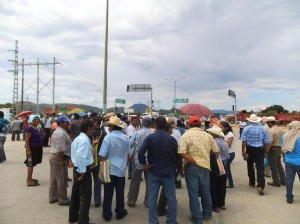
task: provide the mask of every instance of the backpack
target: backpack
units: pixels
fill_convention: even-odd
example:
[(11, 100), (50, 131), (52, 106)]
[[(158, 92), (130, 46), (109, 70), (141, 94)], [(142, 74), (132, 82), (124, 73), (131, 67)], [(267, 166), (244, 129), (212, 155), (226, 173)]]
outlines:
[(8, 121), (9, 120), (3, 119), (5, 118), (0, 118), (0, 133), (2, 133), (7, 134), (9, 131), (10, 125)]

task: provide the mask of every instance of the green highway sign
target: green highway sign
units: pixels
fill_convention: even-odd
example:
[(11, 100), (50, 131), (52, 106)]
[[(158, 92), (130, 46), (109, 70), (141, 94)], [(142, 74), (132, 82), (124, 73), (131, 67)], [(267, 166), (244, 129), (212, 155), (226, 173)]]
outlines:
[(187, 98), (178, 98), (174, 99), (174, 102), (177, 103), (188, 103), (189, 101), (189, 99)]
[(127, 100), (121, 99), (116, 98), (115, 101), (115, 103), (125, 104), (127, 102), (125, 101)]

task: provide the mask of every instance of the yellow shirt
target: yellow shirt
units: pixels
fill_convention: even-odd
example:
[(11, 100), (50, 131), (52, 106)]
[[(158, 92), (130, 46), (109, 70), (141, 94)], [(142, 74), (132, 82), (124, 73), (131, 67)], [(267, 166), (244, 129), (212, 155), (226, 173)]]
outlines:
[(196, 127), (195, 128), (191, 128), (189, 129), (183, 134), (181, 139), (179, 143), (179, 148), (178, 152), (179, 154), (184, 153), (188, 154), (193, 157), (193, 158), (196, 162), (197, 165), (210, 170), (210, 151), (215, 152), (215, 153), (219, 151), (218, 147), (214, 140), (212, 136), (201, 129)]
[(280, 146), (280, 143), (281, 137), (284, 133), (284, 132), (279, 126), (275, 125), (274, 126), (273, 125), (271, 129), (270, 127), (269, 133), (271, 141), (269, 144), (271, 145), (269, 146)]

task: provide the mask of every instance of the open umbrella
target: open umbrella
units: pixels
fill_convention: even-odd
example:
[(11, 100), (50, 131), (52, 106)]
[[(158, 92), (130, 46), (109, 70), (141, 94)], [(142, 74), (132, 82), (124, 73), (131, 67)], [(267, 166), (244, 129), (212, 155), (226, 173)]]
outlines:
[(199, 104), (188, 104), (178, 109), (181, 111), (185, 113), (186, 114), (192, 115), (196, 115), (201, 117), (205, 116), (206, 117), (213, 115), (213, 112), (211, 110), (204, 106)]
[(32, 114), (34, 113), (31, 111), (24, 111), (22, 112), (17, 115), (16, 116), (16, 117), (21, 118), (23, 118)]

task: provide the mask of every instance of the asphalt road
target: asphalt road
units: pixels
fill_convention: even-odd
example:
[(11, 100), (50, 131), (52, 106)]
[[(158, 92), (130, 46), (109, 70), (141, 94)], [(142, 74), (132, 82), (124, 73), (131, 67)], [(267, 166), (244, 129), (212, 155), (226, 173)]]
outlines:
[[(8, 135), (5, 145), (5, 149), (7, 157), (7, 161), (0, 164), (0, 224), (36, 224), (40, 223), (59, 224), (63, 224), (68, 223), (68, 207), (48, 203), (49, 179), (49, 148), (44, 149), (43, 163), (34, 168), (34, 178), (39, 179), (41, 185), (37, 187), (26, 187), (26, 168), (24, 164), (25, 156), (24, 141), (14, 142), (10, 142), (10, 135)], [(266, 186), (264, 196), (259, 196), (256, 190), (248, 186), (248, 180), (246, 168), (246, 163), (241, 156), (241, 141), (236, 138), (234, 143), (236, 147), (236, 157), (232, 164), (232, 169), (235, 185), (235, 189), (227, 189), (226, 204), (226, 210), (219, 213), (213, 213), (212, 219), (203, 223), (208, 224), (264, 224), (268, 223), (275, 224), (300, 224), (300, 186), (298, 177), (296, 177), (294, 188), (294, 194), (295, 196), (293, 204), (287, 204), (285, 196), (285, 187), (274, 187)], [(148, 210), (143, 206), (144, 180), (141, 184), (140, 196), (135, 208), (128, 207), (128, 216), (120, 221), (116, 220), (114, 215), (110, 223), (135, 224), (141, 224), (148, 223)], [(188, 195), (184, 180), (182, 189), (177, 190), (177, 222), (180, 224), (191, 223), (188, 218), (189, 214)], [(95, 208), (92, 200), (90, 211), (90, 221), (98, 224), (105, 222), (101, 217), (102, 207)], [(127, 194), (130, 181), (126, 180), (125, 197)], [(167, 218), (161, 217), (160, 222), (165, 223)], [(71, 181), (68, 193), (69, 197), (71, 193)], [(265, 181), (272, 181), (269, 177)], [(71, 178), (71, 170), (69, 170), (69, 175)]]

